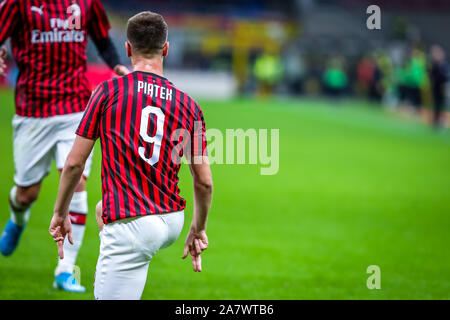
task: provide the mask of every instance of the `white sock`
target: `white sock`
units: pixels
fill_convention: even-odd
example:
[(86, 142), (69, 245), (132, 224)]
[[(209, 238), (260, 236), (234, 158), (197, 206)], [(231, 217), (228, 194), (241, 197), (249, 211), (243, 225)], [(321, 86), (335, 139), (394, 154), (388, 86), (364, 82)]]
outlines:
[(28, 206), (18, 203), (16, 196), (17, 196), (17, 187), (15, 186), (11, 189), (10, 194), (10, 204), (11, 218), (12, 222), (19, 226), (23, 226), (24, 225), (28, 222), (30, 215), (30, 206)]
[(81, 192), (75, 192), (71, 201), (69, 208), (69, 213), (72, 224), (72, 228), (73, 246), (69, 243), (67, 238), (65, 239), (63, 248), (64, 252), (64, 259), (58, 259), (58, 265), (55, 271), (55, 275), (56, 275), (62, 272), (66, 272), (73, 273), (74, 268), (77, 256), (82, 243), (83, 235), (84, 237), (86, 217), (88, 211), (87, 198), (87, 194), (86, 190)]

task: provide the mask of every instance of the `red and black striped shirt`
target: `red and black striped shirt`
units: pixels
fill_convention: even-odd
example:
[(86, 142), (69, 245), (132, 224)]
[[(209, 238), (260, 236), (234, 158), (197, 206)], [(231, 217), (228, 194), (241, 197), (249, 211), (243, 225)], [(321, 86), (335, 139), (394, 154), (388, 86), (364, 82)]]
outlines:
[(178, 89), (167, 79), (151, 73), (136, 71), (122, 77), (114, 78), (99, 85), (92, 94), (83, 118), (76, 133), (81, 136), (90, 139), (100, 138), (102, 151), (102, 184), (103, 222), (108, 223), (124, 218), (179, 211), (185, 209), (185, 200), (179, 195), (178, 176), (181, 155), (194, 152), (197, 156), (206, 155), (205, 125), (201, 109), (193, 99)]
[(87, 39), (88, 35), (97, 40), (107, 38), (110, 27), (106, 14), (100, 0), (0, 0), (0, 45), (10, 37), (13, 54), (19, 69), (19, 74), (16, 86), (15, 98), (16, 102), (16, 114), (21, 116), (41, 118), (80, 112), (84, 110), (91, 93), (86, 75), (87, 61), (86, 55)]

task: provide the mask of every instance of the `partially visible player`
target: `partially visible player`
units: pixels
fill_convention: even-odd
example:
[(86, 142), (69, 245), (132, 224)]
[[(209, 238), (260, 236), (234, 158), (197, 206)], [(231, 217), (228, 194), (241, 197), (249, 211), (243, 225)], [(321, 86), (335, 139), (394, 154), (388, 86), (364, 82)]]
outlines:
[[(0, 4), (0, 46), (10, 37), (13, 55), (19, 69), (19, 76), (17, 81), (15, 94), (16, 114), (13, 120), (13, 131), (15, 174), (14, 178), (15, 186), (11, 189), (9, 197), (11, 216), (0, 239), (0, 252), (5, 256), (11, 255), (17, 247), (21, 235), (30, 216), (30, 208), (38, 197), (42, 181), (49, 172), (52, 160), (55, 159), (57, 166), (61, 171), (75, 138), (74, 132), (80, 120), (91, 93), (86, 75), (87, 62), (86, 53), (88, 35), (92, 38), (105, 62), (120, 76), (128, 72), (127, 68), (121, 65), (116, 51), (108, 34), (110, 26), (100, 0), (2, 0)], [(65, 245), (66, 258), (59, 261), (55, 274), (54, 286), (67, 291), (76, 292), (84, 292), (85, 288), (76, 281), (73, 274), (74, 266), (84, 233), (87, 210), (87, 194), (85, 190), (85, 180), (90, 171), (90, 157), (82, 177), (78, 180), (74, 195), (70, 202), (70, 218), (73, 224), (73, 246)], [(5, 74), (5, 59), (6, 51), (3, 46), (0, 55), (0, 76)]]
[(438, 128), (445, 125), (445, 121), (446, 91), (446, 85), (450, 78), (450, 64), (446, 61), (445, 52), (441, 46), (437, 45), (433, 45), (430, 50), (431, 60), (430, 80), (431, 84), (433, 99), (433, 124), (435, 128)]
[(102, 205), (98, 205), (98, 210), (102, 212), (103, 227), (100, 221), (100, 252), (96, 270), (94, 295), (96, 299), (139, 299), (144, 289), (150, 260), (159, 250), (172, 244), (178, 237), (183, 227), (185, 200), (179, 195), (178, 174), (180, 167), (180, 158), (184, 153), (190, 161), (190, 167), (194, 184), (194, 213), (183, 256), (191, 255), (194, 272), (202, 271), (200, 254), (209, 246), (206, 234), (206, 223), (212, 195), (212, 178), (206, 150), (205, 125), (202, 112), (197, 103), (163, 76), (163, 59), (167, 54), (169, 47), (167, 40), (168, 25), (159, 14), (144, 11), (128, 20), (126, 49), (132, 63), (134, 72), (122, 77), (109, 80), (99, 85), (92, 96), (77, 132), (78, 136), (69, 155), (62, 173), (54, 214), (49, 230), (58, 245), (59, 257), (64, 258), (64, 239), (72, 240), (72, 228), (68, 213), (71, 198), (96, 139), (100, 138), (102, 150)]

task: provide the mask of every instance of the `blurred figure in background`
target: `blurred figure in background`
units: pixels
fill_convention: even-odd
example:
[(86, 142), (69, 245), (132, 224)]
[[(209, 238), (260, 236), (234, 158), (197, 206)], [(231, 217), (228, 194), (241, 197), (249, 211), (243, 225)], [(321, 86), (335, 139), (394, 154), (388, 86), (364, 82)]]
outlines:
[(342, 59), (336, 57), (329, 60), (328, 66), (327, 66), (323, 75), (323, 82), (325, 93), (330, 96), (335, 97), (340, 96), (345, 93), (348, 85), (348, 78), (343, 66), (343, 62)]
[(283, 74), (283, 65), (281, 61), (279, 56), (272, 53), (264, 53), (256, 58), (256, 59), (253, 71), (258, 83), (258, 93), (262, 96), (270, 96), (273, 92), (277, 84), (282, 80)]
[(286, 85), (288, 86), (288, 90), (289, 94), (296, 95), (300, 95), (303, 91), (303, 82), (305, 74), (305, 65), (302, 53), (298, 49), (295, 45), (288, 49), (283, 60), (284, 61), (285, 79)]
[(413, 49), (411, 53), (410, 57), (398, 71), (397, 75), (399, 83), (400, 102), (404, 103), (406, 102), (408, 106), (412, 107), (415, 112), (420, 113), (422, 104), (422, 88), (424, 88), (427, 83), (426, 61), (426, 57), (423, 51), (419, 49)]
[(384, 50), (381, 50), (377, 53), (376, 58), (377, 64), (380, 76), (379, 83), (379, 89), (380, 99), (388, 106), (392, 106), (396, 104), (395, 92), (395, 88), (394, 69), (393, 62), (391, 58)]
[(357, 76), (358, 84), (362, 94), (365, 96), (371, 96), (372, 88), (374, 85), (375, 75), (377, 72), (377, 66), (374, 60), (369, 55), (362, 57), (359, 61), (357, 65)]
[(370, 100), (377, 102), (380, 102), (383, 94), (383, 89), (381, 81), (382, 79), (382, 75), (379, 64), (378, 65), (377, 57), (375, 54), (374, 56), (371, 60), (373, 61), (373, 67), (374, 65), (372, 77), (369, 87), (369, 96)]
[(450, 74), (450, 69), (448, 64), (445, 58), (445, 53), (441, 46), (433, 45), (430, 50), (431, 60), (431, 68), (430, 77), (432, 90), (433, 100), (433, 125), (437, 128), (443, 125), (444, 120), (445, 102), (445, 96), (446, 82), (448, 81)]

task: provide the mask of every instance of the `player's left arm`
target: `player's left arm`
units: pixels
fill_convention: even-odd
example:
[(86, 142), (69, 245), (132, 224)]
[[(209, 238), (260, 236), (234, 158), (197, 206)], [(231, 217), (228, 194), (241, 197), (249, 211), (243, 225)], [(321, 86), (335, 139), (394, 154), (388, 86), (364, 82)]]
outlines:
[(194, 209), (192, 223), (186, 241), (182, 258), (185, 259), (190, 253), (193, 267), (195, 272), (202, 272), (201, 253), (208, 248), (208, 238), (206, 232), (206, 225), (212, 199), (213, 184), (211, 171), (206, 148), (207, 147), (205, 123), (202, 111), (199, 106), (195, 104), (197, 111), (195, 123), (191, 136), (191, 150), (186, 155), (190, 163), (189, 167), (193, 178), (194, 196)]
[(119, 56), (109, 34), (110, 24), (102, 4), (100, 0), (93, 0), (90, 9), (90, 17), (88, 23), (88, 32), (95, 44), (100, 55), (106, 63), (117, 75), (121, 76), (129, 73), (128, 69), (120, 63)]
[(71, 223), (68, 215), (69, 211), (69, 205), (72, 199), (76, 187), (81, 177), (87, 160), (92, 150), (96, 140), (88, 139), (77, 135), (71, 151), (68, 156), (63, 170), (61, 176), (57, 198), (54, 210), (54, 214), (49, 229), (49, 231), (58, 246), (58, 253), (60, 258), (64, 259), (63, 246), (64, 240), (67, 234), (70, 243), (73, 244)]
[(100, 55), (108, 66), (118, 75), (120, 76), (128, 74), (130, 72), (127, 67), (126, 67), (120, 63), (120, 60), (115, 47), (110, 37), (108, 37), (101, 39), (94, 40), (94, 42)]

